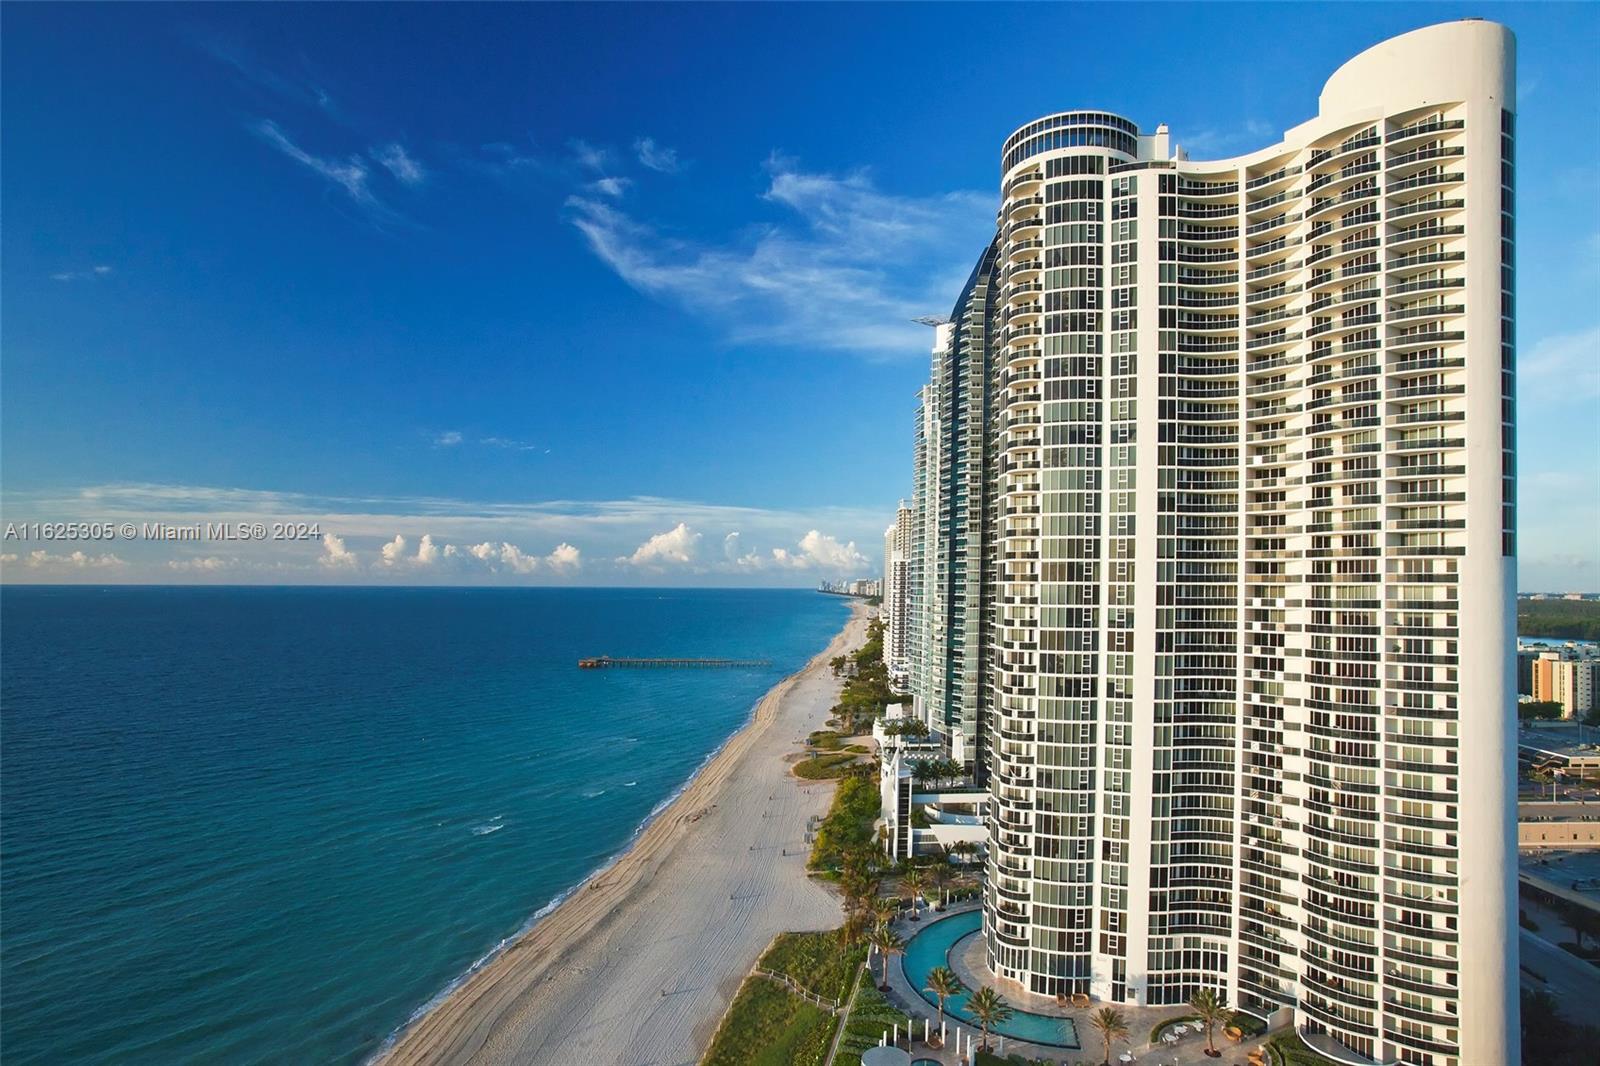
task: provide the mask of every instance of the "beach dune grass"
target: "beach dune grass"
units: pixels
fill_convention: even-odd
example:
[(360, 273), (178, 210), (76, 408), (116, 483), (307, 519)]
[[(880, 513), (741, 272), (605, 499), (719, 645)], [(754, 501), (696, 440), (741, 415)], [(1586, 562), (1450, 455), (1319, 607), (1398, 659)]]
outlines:
[(701, 1063), (707, 1066), (822, 1066), (827, 1056), (836, 1025), (835, 1015), (813, 1005), (775, 981), (759, 976), (752, 976), (744, 982), (718, 1029)]
[(822, 997), (842, 1004), (847, 1000), (853, 979), (865, 957), (865, 946), (845, 947), (839, 930), (781, 933), (759, 960), (760, 968), (789, 977), (798, 985)]
[(845, 1023), (846, 1028), (834, 1061), (835, 1066), (859, 1066), (863, 1051), (878, 1045), (886, 1031), (892, 1032), (896, 1025), (904, 1038), (911, 1021), (906, 1014), (893, 1007), (875, 985), (870, 974), (863, 972), (858, 979), (860, 983), (852, 1010)]
[(808, 780), (820, 780), (841, 778), (856, 760), (857, 755), (848, 751), (829, 754), (822, 754), (802, 760), (794, 765), (793, 771), (796, 776)]

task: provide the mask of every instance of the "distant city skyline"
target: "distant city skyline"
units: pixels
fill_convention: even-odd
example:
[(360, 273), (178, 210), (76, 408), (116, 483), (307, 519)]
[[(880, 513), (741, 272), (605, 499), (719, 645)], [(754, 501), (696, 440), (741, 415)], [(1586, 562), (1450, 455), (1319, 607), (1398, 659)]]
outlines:
[[(0, 234), (0, 329), (6, 415), (0, 430), (3, 522), (312, 523), (315, 539), (249, 542), (7, 539), (0, 547), (4, 581), (143, 582), (719, 584), (800, 585), (881, 573), (883, 532), (910, 491), (908, 440), (933, 333), (912, 319), (949, 308), (993, 228), (999, 139), (1026, 118), (1088, 103), (1159, 125), (1198, 160), (1255, 149), (1303, 120), (1328, 69), (1379, 40), (1428, 23), (1474, 14), (1505, 22), (1519, 37), (1519, 586), (1526, 591), (1600, 590), (1600, 438), (1592, 415), (1600, 401), (1600, 178), (1574, 148), (1600, 138), (1593, 45), (1600, 14), (1586, 6), (1342, 5), (1312, 40), (1283, 41), (1306, 9), (1212, 6), (635, 8), (507, 7), (16, 7), (7, 13), (1, 192), (13, 223)], [(983, 60), (1017, 32), (1066, 34), (1107, 23), (1159, 56), (1217, 39), (1207, 69), (1229, 93), (1184, 93), (1191, 71), (1159, 64), (1132, 80), (1116, 50), (1067, 55), (1003, 94), (982, 94)]]

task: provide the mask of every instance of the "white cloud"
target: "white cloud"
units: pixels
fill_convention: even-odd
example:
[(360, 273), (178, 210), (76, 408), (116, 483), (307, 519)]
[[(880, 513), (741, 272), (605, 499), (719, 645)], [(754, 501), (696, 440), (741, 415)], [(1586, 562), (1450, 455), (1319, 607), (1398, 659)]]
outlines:
[(320, 565), (332, 569), (356, 567), (359, 563), (355, 553), (347, 549), (343, 538), (334, 534), (325, 534), (322, 539), (323, 553), (319, 560)]
[(114, 272), (111, 266), (102, 264), (94, 266), (86, 270), (58, 272), (50, 275), (51, 279), (60, 282), (71, 282), (101, 278), (108, 276)]
[(1600, 396), (1600, 325), (1577, 331), (1543, 338), (1518, 358), (1517, 374), (1520, 397), (1524, 401), (1535, 401), (1540, 404), (1567, 403), (1591, 403)]
[(740, 558), (742, 541), (740, 532), (736, 530), (725, 535), (723, 549), (725, 560), (736, 561)]
[(441, 548), (435, 544), (430, 534), (424, 534), (420, 540), (415, 560), (418, 565), (424, 566), (431, 565), (441, 557)]
[(814, 529), (802, 536), (799, 544), (802, 556), (820, 569), (834, 571), (860, 570), (868, 567), (868, 559), (858, 550), (854, 540), (841, 544), (835, 537), (823, 534)]
[(500, 547), (499, 559), (501, 563), (515, 573), (522, 574), (532, 573), (537, 569), (539, 561), (536, 557), (525, 554), (518, 546), (508, 543), (502, 543)]
[(591, 183), (589, 187), (595, 191), (614, 198), (621, 198), (631, 183), (630, 179), (619, 177), (603, 177)]
[(559, 573), (572, 573), (581, 568), (581, 551), (576, 547), (564, 542), (556, 547), (545, 559), (549, 567)]
[(1230, 129), (1204, 128), (1191, 134), (1180, 136), (1175, 131), (1173, 139), (1177, 145), (1198, 157), (1221, 157), (1225, 155), (1267, 147), (1281, 138), (1281, 134), (1267, 121), (1253, 118), (1245, 121), (1242, 126)]
[(484, 542), (476, 545), (470, 546), (467, 550), (471, 555), (481, 561), (487, 562), (493, 559), (497, 555), (497, 550), (494, 544), (488, 542)]
[(42, 549), (36, 549), (21, 557), (14, 553), (7, 553), (0, 557), (0, 563), (11, 564), (20, 564), (34, 570), (77, 570), (118, 568), (126, 565), (124, 560), (114, 554), (109, 553), (91, 556), (78, 549), (68, 554), (54, 554)]
[(590, 170), (603, 172), (609, 163), (609, 154), (605, 149), (593, 146), (581, 140), (573, 140), (570, 145), (575, 161), (582, 167)]
[(227, 569), (238, 560), (228, 560), (218, 557), (206, 557), (183, 560), (172, 560), (167, 563), (169, 569), (180, 572), (215, 572)]
[(720, 243), (673, 239), (600, 197), (576, 194), (567, 200), (572, 222), (585, 236), (593, 253), (636, 290), (680, 304), (720, 324), (732, 341), (786, 344), (925, 358), (931, 337), (913, 318), (947, 309), (993, 231), (994, 197), (973, 192), (910, 198), (880, 191), (864, 172), (842, 176), (801, 171), (792, 161), (775, 156), (768, 161), (769, 185), (762, 200), (782, 210), (782, 221), (754, 226), (742, 236)]
[(349, 200), (364, 211), (373, 222), (392, 223), (401, 221), (401, 217), (373, 194), (369, 184), (370, 171), (366, 162), (357, 154), (343, 161), (314, 155), (293, 142), (274, 121), (264, 119), (257, 122), (252, 128), (257, 135), (284, 154), (345, 193)]
[(392, 541), (385, 543), (380, 550), (382, 564), (387, 567), (398, 565), (403, 560), (406, 546), (406, 540), (402, 535), (396, 534)]
[(412, 158), (403, 146), (397, 143), (392, 143), (371, 151), (372, 158), (389, 170), (396, 180), (407, 186), (421, 185), (427, 178), (426, 172), (419, 162)]
[(452, 431), (439, 432), (434, 439), (434, 443), (436, 447), (452, 447), (460, 444), (463, 439), (463, 434), (459, 431)]
[(691, 529), (687, 524), (680, 522), (671, 530), (653, 535), (636, 549), (631, 556), (618, 560), (636, 566), (659, 566), (667, 564), (687, 564), (694, 560), (701, 534)]
[(676, 150), (657, 144), (652, 138), (642, 137), (635, 141), (634, 148), (639, 162), (647, 168), (664, 173), (675, 173), (682, 168)]

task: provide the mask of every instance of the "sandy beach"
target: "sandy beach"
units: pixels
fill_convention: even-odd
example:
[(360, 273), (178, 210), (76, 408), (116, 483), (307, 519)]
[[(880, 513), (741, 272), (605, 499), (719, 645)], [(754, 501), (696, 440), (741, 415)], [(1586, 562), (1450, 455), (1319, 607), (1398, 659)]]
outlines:
[(856, 603), (850, 620), (824, 651), (762, 698), (752, 718), (611, 868), (574, 895), (408, 1030), (378, 1061), (385, 1064), (557, 1064), (561, 1066), (675, 1066), (697, 1062), (738, 985), (770, 939), (780, 931), (830, 928), (842, 920), (838, 899), (805, 875), (807, 818), (827, 811), (833, 783), (806, 784), (791, 776), (787, 759), (809, 732), (823, 726), (839, 691), (828, 660), (863, 644), (868, 610)]

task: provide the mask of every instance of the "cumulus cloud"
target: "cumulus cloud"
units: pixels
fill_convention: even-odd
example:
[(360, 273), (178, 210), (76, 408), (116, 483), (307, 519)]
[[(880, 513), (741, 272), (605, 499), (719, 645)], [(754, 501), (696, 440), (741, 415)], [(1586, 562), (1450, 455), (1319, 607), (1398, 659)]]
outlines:
[(426, 180), (427, 174), (419, 162), (412, 158), (404, 147), (396, 142), (373, 150), (371, 154), (373, 159), (389, 170), (396, 180), (403, 184), (410, 186), (420, 185)]
[(67, 554), (54, 554), (42, 549), (35, 549), (23, 557), (11, 552), (0, 556), (0, 564), (20, 564), (34, 570), (81, 570), (118, 568), (126, 565), (125, 561), (114, 554), (89, 555), (79, 549)]
[(724, 539), (723, 551), (725, 559), (732, 561), (736, 561), (740, 558), (742, 541), (740, 532), (736, 530), (728, 533)]
[(421, 538), (415, 560), (418, 565), (426, 566), (432, 564), (442, 556), (441, 548), (435, 544), (431, 535), (425, 533)]
[(352, 568), (358, 565), (358, 559), (354, 552), (347, 549), (343, 538), (333, 534), (325, 534), (323, 538), (323, 552), (319, 560), (320, 565), (331, 569)]
[(740, 237), (720, 242), (680, 240), (621, 209), (615, 201), (589, 193), (569, 196), (570, 221), (584, 235), (593, 253), (638, 291), (676, 303), (719, 324), (731, 340), (831, 348), (904, 357), (927, 352), (929, 332), (912, 320), (949, 307), (975, 256), (993, 234), (993, 197), (972, 192), (913, 198), (884, 192), (862, 171), (844, 176), (803, 171), (792, 161), (776, 156), (768, 161), (769, 184), (761, 200), (780, 214), (778, 221), (747, 228)]
[(227, 569), (235, 560), (229, 560), (218, 557), (206, 557), (183, 560), (172, 560), (167, 563), (169, 569), (180, 572), (215, 572)]
[(406, 540), (402, 535), (396, 534), (394, 538), (381, 547), (380, 552), (382, 564), (387, 567), (394, 567), (403, 561), (406, 547)]
[(782, 547), (773, 548), (768, 555), (749, 553), (738, 555), (736, 546), (728, 555), (741, 569), (754, 570), (774, 569), (781, 570), (810, 570), (822, 573), (843, 575), (862, 572), (870, 566), (870, 562), (853, 541), (841, 542), (835, 537), (814, 529), (807, 532), (799, 541), (794, 550)]
[(581, 551), (576, 547), (564, 542), (556, 547), (546, 558), (548, 565), (558, 573), (569, 573), (576, 572), (581, 566)]
[(675, 173), (682, 168), (676, 150), (656, 143), (651, 137), (641, 137), (635, 141), (634, 148), (639, 162), (647, 168), (664, 173)]
[(701, 534), (691, 529), (687, 524), (680, 522), (671, 530), (653, 535), (636, 549), (632, 555), (619, 560), (635, 566), (660, 566), (670, 564), (682, 565), (694, 561)]

